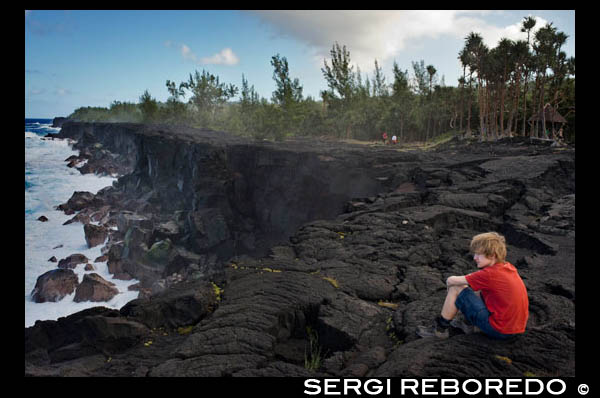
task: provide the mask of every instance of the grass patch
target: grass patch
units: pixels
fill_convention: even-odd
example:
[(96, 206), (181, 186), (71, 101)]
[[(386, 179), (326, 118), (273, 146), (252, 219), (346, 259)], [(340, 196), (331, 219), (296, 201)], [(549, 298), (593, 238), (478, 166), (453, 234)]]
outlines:
[(322, 366), (323, 358), (322, 351), (322, 347), (319, 345), (317, 332), (309, 326), (307, 326), (306, 329), (309, 341), (308, 342), (308, 347), (305, 347), (305, 360), (304, 367), (308, 370), (313, 372), (318, 370)]

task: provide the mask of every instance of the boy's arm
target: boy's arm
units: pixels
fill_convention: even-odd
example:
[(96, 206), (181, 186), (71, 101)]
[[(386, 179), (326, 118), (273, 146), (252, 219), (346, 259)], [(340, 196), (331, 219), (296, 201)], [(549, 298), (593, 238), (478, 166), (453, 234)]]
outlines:
[(447, 279), (446, 283), (448, 287), (452, 286), (463, 285), (468, 285), (468, 283), (465, 277), (466, 276), (451, 276)]

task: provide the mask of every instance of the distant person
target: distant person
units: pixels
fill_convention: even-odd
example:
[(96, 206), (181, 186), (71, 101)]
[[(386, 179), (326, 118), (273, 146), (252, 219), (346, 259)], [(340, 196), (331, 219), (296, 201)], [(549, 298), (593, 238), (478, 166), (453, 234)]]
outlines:
[(394, 135), (392, 137), (392, 144), (396, 144), (397, 142), (397, 137), (398, 136)]
[(386, 132), (383, 132), (382, 137), (383, 143), (384, 145), (388, 143), (387, 142), (388, 136)]
[[(446, 298), (440, 315), (434, 321), (431, 327), (419, 326), (417, 332), (420, 337), (428, 337), (449, 338), (449, 326), (460, 328), (466, 333), (472, 332), (474, 325), (491, 338), (504, 340), (515, 336), (524, 333), (529, 314), (528, 309), (529, 302), (526, 288), (516, 268), (506, 260), (506, 248), (505, 239), (502, 235), (492, 232), (476, 235), (471, 241), (470, 248), (474, 255), (474, 259), (479, 270), (464, 276), (450, 276), (446, 282), (448, 288)], [(453, 320), (460, 309), (465, 319), (464, 323)]]

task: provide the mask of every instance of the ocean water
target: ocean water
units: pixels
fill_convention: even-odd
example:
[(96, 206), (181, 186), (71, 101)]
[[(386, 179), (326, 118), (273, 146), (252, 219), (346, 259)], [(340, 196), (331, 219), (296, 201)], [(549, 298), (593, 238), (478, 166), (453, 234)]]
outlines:
[[(138, 296), (138, 291), (128, 291), (128, 286), (137, 283), (137, 280), (124, 281), (113, 279), (105, 262), (93, 263), (95, 259), (101, 255), (101, 245), (88, 249), (86, 244), (82, 223), (62, 224), (73, 216), (54, 209), (58, 205), (66, 202), (72, 195), (74, 191), (88, 191), (96, 194), (100, 189), (111, 185), (116, 178), (105, 176), (83, 175), (76, 169), (67, 167), (64, 159), (79, 152), (72, 149), (67, 140), (42, 138), (47, 134), (57, 134), (61, 129), (51, 127), (52, 119), (25, 119), (25, 327), (32, 326), (36, 320), (54, 320), (90, 307), (101, 306), (118, 309)], [(84, 254), (97, 269), (93, 271), (84, 271), (84, 265), (80, 264), (74, 270), (81, 282), (85, 273), (95, 272), (107, 280), (115, 284), (120, 293), (108, 302), (74, 302), (75, 291), (58, 302), (36, 303), (31, 300), (31, 293), (39, 276), (46, 272), (57, 268), (58, 263), (48, 261), (53, 255), (59, 261), (74, 253)], [(50, 220), (46, 222), (37, 221), (42, 214)]]

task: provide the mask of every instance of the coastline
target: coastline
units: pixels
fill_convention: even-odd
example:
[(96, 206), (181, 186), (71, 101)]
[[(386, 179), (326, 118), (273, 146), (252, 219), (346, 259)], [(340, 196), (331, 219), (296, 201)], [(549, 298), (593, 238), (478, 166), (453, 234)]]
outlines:
[[(25, 327), (32, 326), (38, 320), (55, 320), (90, 307), (97, 306), (97, 302), (73, 302), (75, 291), (56, 302), (35, 303), (31, 296), (38, 277), (46, 272), (57, 268), (57, 263), (48, 261), (53, 257), (60, 260), (74, 253), (81, 253), (87, 256), (99, 275), (108, 280), (112, 280), (112, 276), (108, 272), (106, 261), (93, 263), (95, 259), (101, 256), (101, 246), (87, 248), (82, 223), (63, 224), (74, 217), (54, 208), (69, 199), (75, 191), (89, 191), (95, 193), (116, 181), (114, 177), (81, 174), (76, 168), (68, 168), (64, 161), (68, 156), (80, 154), (66, 139), (42, 138), (42, 132), (26, 133), (26, 137), (25, 250)], [(115, 281), (118, 289), (123, 293), (104, 305), (118, 309), (127, 302), (137, 297), (137, 292), (128, 292), (127, 287), (135, 281)], [(43, 123), (45, 119), (33, 119), (38, 123), (37, 127), (52, 134), (57, 134), (59, 130), (48, 127), (53, 122)], [(86, 272), (81, 264), (73, 270), (81, 283)], [(37, 219), (43, 215), (49, 220), (43, 223)], [(26, 119), (26, 130), (35, 130), (27, 126), (32, 120)]]

